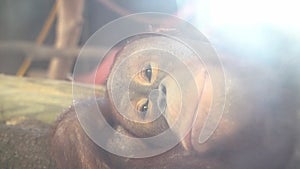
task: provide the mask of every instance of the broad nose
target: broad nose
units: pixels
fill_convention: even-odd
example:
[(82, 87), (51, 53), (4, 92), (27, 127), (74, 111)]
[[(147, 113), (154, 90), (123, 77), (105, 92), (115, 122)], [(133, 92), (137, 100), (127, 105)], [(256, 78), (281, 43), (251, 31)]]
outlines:
[(164, 115), (167, 105), (166, 98), (166, 94), (167, 90), (165, 86), (162, 84), (161, 83), (158, 87), (158, 88), (151, 90), (148, 97), (149, 100), (152, 104), (152, 109), (153, 113), (157, 114), (157, 116)]

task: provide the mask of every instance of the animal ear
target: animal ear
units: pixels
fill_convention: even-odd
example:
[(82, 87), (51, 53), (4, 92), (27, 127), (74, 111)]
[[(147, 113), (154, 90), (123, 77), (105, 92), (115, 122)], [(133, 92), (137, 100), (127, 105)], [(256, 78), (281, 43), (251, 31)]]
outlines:
[(101, 63), (95, 71), (95, 78), (94, 83), (98, 85), (101, 84), (105, 84), (106, 81), (110, 73), (112, 67), (115, 61), (116, 57), (121, 49), (121, 47), (115, 47), (110, 50)]
[[(130, 39), (134, 39), (132, 36), (131, 38), (123, 40), (118, 43), (113, 47), (110, 50), (106, 55), (99, 66), (95, 69), (91, 77), (90, 78), (92, 79), (89, 79), (91, 83), (95, 83), (97, 85), (103, 85), (106, 83), (107, 79), (111, 72), (111, 70), (113, 66), (114, 65), (119, 53), (121, 52), (124, 46), (128, 43)], [(94, 79), (91, 78), (96, 78)]]

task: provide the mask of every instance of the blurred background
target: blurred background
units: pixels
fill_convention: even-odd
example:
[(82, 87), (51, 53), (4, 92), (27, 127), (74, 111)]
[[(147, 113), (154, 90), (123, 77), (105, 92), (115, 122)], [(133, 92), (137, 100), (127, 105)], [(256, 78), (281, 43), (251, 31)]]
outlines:
[[(24, 1), (20, 0), (1, 0), (0, 5), (0, 73), (3, 73), (12, 75), (17, 74), (24, 60), (29, 53), (24, 53), (24, 50), (6, 50), (4, 43), (15, 45), (17, 44), (13, 42), (22, 42), (18, 47), (28, 47), (23, 43), (30, 42), (35, 43), (41, 33), (43, 27), (46, 23), (48, 18), (56, 4), (55, 0), (28, 0)], [(82, 29), (77, 45), (82, 46), (89, 37), (96, 31), (109, 22), (128, 14), (140, 12), (163, 12), (171, 14), (176, 14), (177, 8), (176, 0), (153, 1), (143, 0), (136, 1), (132, 0), (125, 1), (121, 0), (110, 1), (102, 0), (85, 0), (83, 6), (84, 10), (80, 14), (83, 18)], [(49, 67), (50, 59), (33, 59), (31, 64), (23, 74), (26, 76), (30, 76), (47, 77), (47, 71)], [(47, 45), (53, 45), (55, 42), (57, 22), (57, 19), (54, 20), (46, 34), (47, 34), (42, 44)], [(70, 4), (73, 4), (80, 1), (70, 1)], [(68, 72), (71, 73), (72, 69), (71, 67)], [(77, 13), (75, 9), (73, 13)], [(56, 8), (56, 15), (58, 12)]]
[[(264, 0), (262, 1), (254, 0), (250, 1), (228, 0), (224, 1), (220, 0), (213, 0), (209, 1), (201, 0), (167, 0), (161, 1), (155, 0), (151, 1), (145, 0), (129, 0), (125, 1), (121, 0), (84, 0), (68, 2), (74, 4), (78, 3), (79, 8), (84, 8), (80, 11), (72, 10), (82, 17), (82, 25), (80, 25), (80, 32), (73, 46), (77, 46), (80, 48), (91, 35), (100, 28), (109, 22), (125, 15), (138, 12), (161, 12), (175, 15), (188, 21), (200, 30), (211, 42), (219, 53), (226, 51), (248, 59), (259, 59), (276, 63), (282, 66), (299, 63), (299, 55), (300, 23), (296, 20), (300, 14), (298, 2), (293, 0), (279, 1)], [(68, 68), (62, 72), (63, 76), (58, 76), (53, 73), (55, 67), (51, 61), (51, 57), (34, 56), (32, 60), (30, 51), (39, 51), (36, 47), (40, 45), (45, 45), (48, 47), (58, 46), (55, 44), (58, 39), (56, 31), (58, 26), (57, 15), (59, 14), (55, 0), (0, 0), (0, 73), (14, 75), (40, 77), (48, 77), (56, 79), (67, 79), (66, 76), (71, 75), (76, 56), (74, 56), (70, 64), (64, 65)], [(69, 5), (69, 8), (76, 8), (76, 5)], [(65, 47), (71, 47), (66, 44)]]
[[(44, 124), (40, 125), (40, 121), (52, 123), (65, 108), (72, 104), (72, 85), (59, 81), (23, 80), (14, 76), (62, 80), (71, 80), (74, 65), (80, 49), (95, 32), (106, 24), (120, 17), (139, 12), (160, 12), (175, 15), (188, 21), (207, 37), (222, 59), (227, 58), (237, 60), (233, 63), (244, 65), (243, 62), (261, 64), (260, 67), (266, 66), (274, 70), (275, 74), (279, 72), (278, 76), (284, 76), (285, 80), (291, 81), (295, 88), (295, 96), (300, 92), (300, 33), (299, 10), (300, 2), (293, 0), (281, 0), (277, 1), (267, 0), (75, 0), (0, 0), (0, 122), (0, 130), (6, 132), (0, 132), (0, 142), (1, 152), (12, 153), (5, 156), (0, 155), (0, 169), (2, 164), (10, 164), (15, 165), (15, 161), (9, 159), (13, 157), (20, 161), (30, 161), (33, 165), (37, 165), (35, 157), (18, 159), (15, 152), (23, 151), (30, 155), (35, 147), (35, 142), (30, 146), (23, 144), (24, 139), (24, 133), (34, 140), (41, 135), (31, 131), (15, 128), (11, 132), (7, 126), (18, 124), (28, 117), (39, 120), (39, 128), (43, 128)], [(299, 142), (289, 168), (294, 169), (299, 168), (300, 150)], [(97, 68), (95, 63), (95, 67), (91, 67), (87, 70), (82, 70), (83, 76), (88, 76)], [(50, 165), (48, 156), (44, 155), (45, 162), (40, 168)], [(225, 67), (230, 67), (225, 60), (223, 62)], [(32, 120), (26, 126), (32, 126)], [(38, 149), (44, 152), (44, 147)], [(8, 148), (2, 151), (3, 146)], [(37, 152), (36, 158), (41, 155)], [(30, 166), (26, 168), (39, 168)], [(9, 133), (15, 133), (11, 137)], [(17, 150), (18, 146), (23, 147)]]

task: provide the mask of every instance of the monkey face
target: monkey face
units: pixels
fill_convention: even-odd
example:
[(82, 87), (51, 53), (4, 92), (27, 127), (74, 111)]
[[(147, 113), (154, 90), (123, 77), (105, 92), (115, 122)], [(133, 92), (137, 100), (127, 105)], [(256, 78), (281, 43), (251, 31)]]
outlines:
[[(137, 137), (152, 137), (161, 134), (169, 129), (181, 141), (190, 131), (196, 119), (198, 108), (204, 88), (205, 84), (209, 84), (210, 79), (201, 61), (192, 50), (176, 40), (162, 36), (148, 36), (128, 43), (119, 53), (110, 74), (107, 84), (107, 91), (114, 111), (113, 114), (117, 122)], [(210, 105), (210, 97), (207, 95), (207, 101), (202, 109), (208, 110)], [(200, 128), (203, 122), (201, 122), (196, 128)]]

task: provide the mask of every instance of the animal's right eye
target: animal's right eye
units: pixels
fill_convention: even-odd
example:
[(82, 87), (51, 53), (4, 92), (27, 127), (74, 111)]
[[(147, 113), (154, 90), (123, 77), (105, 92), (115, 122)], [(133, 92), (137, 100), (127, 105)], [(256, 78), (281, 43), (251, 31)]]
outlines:
[(153, 84), (156, 80), (159, 72), (158, 65), (156, 63), (152, 62), (146, 62), (143, 66), (142, 68), (141, 66), (139, 70), (138, 68), (138, 72), (137, 77), (136, 75), (134, 79), (138, 82), (137, 83), (148, 86)]
[(149, 82), (151, 82), (152, 76), (152, 69), (151, 65), (148, 65), (144, 71), (145, 76)]

